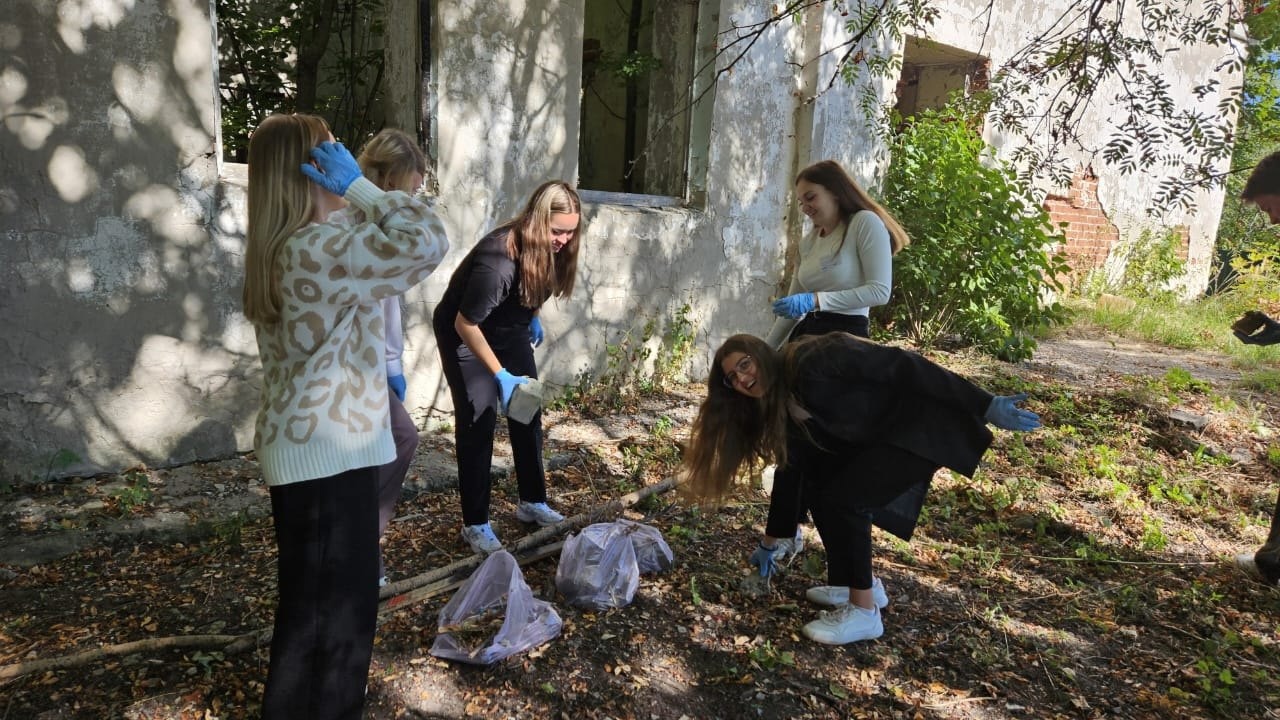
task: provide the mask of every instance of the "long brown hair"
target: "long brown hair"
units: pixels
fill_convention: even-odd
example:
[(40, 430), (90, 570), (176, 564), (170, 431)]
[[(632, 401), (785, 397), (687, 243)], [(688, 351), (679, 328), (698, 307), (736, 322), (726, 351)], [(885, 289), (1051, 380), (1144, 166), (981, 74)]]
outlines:
[(572, 237), (558, 253), (554, 251), (550, 223), (552, 214), (581, 214), (581, 202), (577, 193), (569, 184), (562, 181), (547, 181), (537, 188), (520, 214), (502, 225), (510, 229), (507, 236), (507, 253), (510, 258), (517, 261), (520, 269), (520, 301), (523, 306), (537, 310), (550, 296), (569, 297), (575, 285), (579, 244), (583, 226), (581, 219)]
[[(771, 461), (783, 466), (786, 461), (787, 398), (789, 393), (782, 366), (782, 357), (763, 340), (752, 335), (739, 334), (729, 337), (717, 350), (711, 364), (707, 385), (707, 394), (698, 411), (683, 455), (680, 476), (682, 494), (691, 499), (717, 501), (728, 495), (735, 480), (743, 470), (758, 461)], [(722, 366), (724, 359), (734, 353), (743, 353), (751, 356), (756, 365), (758, 382), (766, 383), (765, 396), (759, 399), (746, 396), (727, 386)]]
[[(830, 160), (823, 160), (805, 168), (797, 175), (795, 183), (806, 181), (823, 187), (835, 197), (842, 219), (846, 224), (857, 211), (867, 210), (873, 212), (881, 219), (889, 233), (891, 242), (891, 251), (894, 255), (911, 242), (909, 236), (890, 212), (870, 197), (837, 162)], [(844, 239), (836, 253), (842, 248)]]
[(278, 321), (282, 302), (279, 284), (278, 256), (286, 241), (298, 230), (312, 222), (315, 208), (310, 181), (299, 170), (300, 165), (311, 161), (310, 150), (331, 137), (326, 121), (317, 116), (300, 114), (274, 114), (264, 119), (250, 137), (248, 160), (247, 224), (245, 258), (245, 276), (242, 298), (244, 315), (253, 323), (270, 325)]

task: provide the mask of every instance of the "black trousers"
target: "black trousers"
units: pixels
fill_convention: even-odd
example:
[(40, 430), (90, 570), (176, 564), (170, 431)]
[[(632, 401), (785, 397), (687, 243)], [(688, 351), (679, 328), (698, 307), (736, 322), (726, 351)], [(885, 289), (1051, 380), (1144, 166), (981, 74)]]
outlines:
[(263, 705), (264, 720), (357, 720), (361, 717), (376, 624), (378, 592), (377, 467), (368, 467), (321, 479), (271, 487), (270, 491), (278, 554), (278, 600)]
[[(806, 336), (821, 335), (833, 332), (846, 332), (862, 338), (869, 338), (869, 319), (865, 316), (816, 311), (808, 314), (796, 325), (788, 339), (790, 341)], [(794, 469), (785, 466), (776, 468), (773, 483), (773, 492), (798, 493), (800, 498), (793, 521), (797, 524), (805, 523), (809, 512), (808, 502), (804, 497), (804, 489)], [(770, 532), (771, 536), (779, 537)]]
[(832, 332), (846, 332), (859, 337), (869, 338), (869, 320), (867, 316), (859, 315), (850, 315), (839, 313), (819, 311), (807, 313), (795, 327), (788, 339), (794, 340), (803, 336), (826, 334)]
[(914, 486), (931, 478), (939, 466), (910, 452), (890, 446), (872, 446), (846, 457), (830, 456), (804, 476), (804, 495), (812, 501), (810, 509), (827, 554), (829, 585), (869, 590), (872, 583), (872, 525), (875, 511), (882, 509)]
[[(457, 460), (463, 525), (474, 525), (488, 522), (492, 483), (491, 468), (499, 401), (497, 383), (489, 371), (460, 340), (452, 329), (436, 326), (436, 333), (445, 377), (450, 389), (455, 411), (455, 451)], [(543, 434), (540, 410), (528, 424), (508, 420), (509, 437), (513, 452), (520, 500), (528, 502), (546, 502), (546, 494), (542, 452)], [(486, 340), (505, 369), (515, 375), (538, 376), (527, 324), (486, 333)]]

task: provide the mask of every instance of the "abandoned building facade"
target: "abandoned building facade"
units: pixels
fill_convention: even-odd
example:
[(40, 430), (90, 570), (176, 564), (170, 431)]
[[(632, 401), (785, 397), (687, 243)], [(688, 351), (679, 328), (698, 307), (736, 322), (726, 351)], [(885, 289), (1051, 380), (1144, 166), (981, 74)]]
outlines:
[[(1052, 2), (941, 0), (928, 33), (895, 41), (884, 33), (853, 44), (840, 9), (817, 5), (794, 21), (770, 22), (773, 5), (752, 0), (636, 0), (639, 15), (651, 20), (643, 31), (611, 0), (388, 2), (388, 13), (402, 7), (409, 36), (429, 26), (426, 90), (416, 71), (389, 77), (430, 108), (424, 129), (453, 250), (437, 274), (405, 298), (407, 405), (419, 421), (448, 402), (430, 330), (430, 314), (457, 262), (486, 230), (514, 214), (533, 186), (550, 177), (577, 182), (586, 203), (579, 286), (571, 299), (549, 303), (542, 314), (549, 342), (539, 350), (543, 378), (554, 388), (606, 367), (607, 347), (623, 340), (656, 346), (672, 323), (687, 322), (697, 336), (686, 369), (693, 378), (705, 372), (709, 349), (730, 333), (766, 331), (771, 321), (767, 300), (785, 286), (788, 244), (803, 229), (791, 186), (797, 170), (818, 159), (836, 159), (873, 190), (890, 159), (882, 139), (857, 111), (871, 99), (911, 115), (981, 80), (1056, 16)], [(140, 0), (86, 3), (48, 0), (22, 3), (0, 20), (0, 418), (0, 478), (10, 482), (225, 457), (251, 448), (260, 369), (251, 328), (239, 311), (244, 237), (244, 167), (222, 158), (214, 4), (192, 0)], [(1156, 184), (1154, 174), (1122, 173), (1080, 154), (1071, 187), (1042, 187), (1052, 217), (1067, 224), (1068, 250), (1083, 264), (1103, 265), (1123, 238), (1139, 230)], [(1233, 48), (1192, 45), (1168, 58), (1167, 77), (1179, 101), (1214, 112), (1239, 84), (1238, 71), (1220, 62)], [(1161, 218), (1184, 236), (1188, 293), (1205, 287), (1223, 191), (1206, 188), (1193, 209)], [(849, 48), (902, 61), (895, 77), (865, 73), (851, 81), (838, 78), (838, 64)], [(610, 49), (641, 46), (662, 64), (640, 82), (617, 83)], [(1096, 107), (1082, 128), (1100, 137), (1109, 132), (1107, 107)], [(1207, 68), (1219, 68), (1217, 91), (1197, 94)], [(992, 129), (990, 143), (1004, 154), (1009, 140)]]

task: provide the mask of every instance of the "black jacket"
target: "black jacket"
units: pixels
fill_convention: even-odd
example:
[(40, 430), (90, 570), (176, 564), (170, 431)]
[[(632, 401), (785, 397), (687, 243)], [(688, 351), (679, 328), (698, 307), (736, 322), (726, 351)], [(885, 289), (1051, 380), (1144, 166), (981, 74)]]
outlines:
[[(775, 475), (767, 534), (786, 538), (795, 531), (794, 519), (800, 517), (806, 473), (819, 473), (824, 481), (837, 476), (841, 482), (897, 484), (909, 479), (862, 477), (858, 472), (857, 456), (861, 450), (886, 444), (971, 477), (993, 437), (983, 418), (993, 396), (972, 383), (913, 352), (877, 344), (841, 333), (837, 342), (796, 354), (794, 367), (787, 368), (791, 394), (812, 416), (802, 427), (793, 421), (789, 430), (788, 471)], [(906, 540), (913, 534), (932, 474), (928, 477), (913, 478), (897, 498), (872, 512), (875, 524)]]

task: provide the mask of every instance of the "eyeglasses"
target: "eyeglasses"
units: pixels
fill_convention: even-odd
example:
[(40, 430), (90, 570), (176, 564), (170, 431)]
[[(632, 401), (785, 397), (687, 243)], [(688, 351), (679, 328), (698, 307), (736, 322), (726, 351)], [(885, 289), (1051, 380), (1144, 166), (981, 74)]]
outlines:
[(723, 382), (726, 387), (730, 389), (734, 389), (741, 375), (750, 372), (754, 369), (755, 365), (753, 357), (749, 355), (744, 355), (735, 365), (733, 370), (725, 374), (723, 378)]

